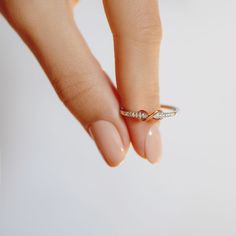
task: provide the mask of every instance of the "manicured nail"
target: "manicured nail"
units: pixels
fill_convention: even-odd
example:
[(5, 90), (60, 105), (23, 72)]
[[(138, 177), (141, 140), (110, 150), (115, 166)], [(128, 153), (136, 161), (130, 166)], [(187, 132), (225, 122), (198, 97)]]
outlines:
[(124, 159), (125, 155), (125, 150), (119, 133), (115, 126), (111, 123), (107, 121), (100, 120), (93, 123), (91, 125), (89, 129), (90, 134), (96, 143), (97, 146), (104, 159), (110, 167), (111, 166), (116, 166), (120, 164)]
[(149, 162), (154, 163), (159, 162), (161, 158), (161, 153), (162, 149), (161, 144), (161, 138), (159, 129), (158, 124), (154, 124), (148, 131), (146, 138), (145, 145), (145, 156)]

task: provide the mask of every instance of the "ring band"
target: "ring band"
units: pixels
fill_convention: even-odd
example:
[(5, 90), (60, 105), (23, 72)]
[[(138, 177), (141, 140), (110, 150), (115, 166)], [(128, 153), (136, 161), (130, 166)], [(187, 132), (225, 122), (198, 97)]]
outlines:
[(172, 117), (176, 115), (178, 113), (179, 109), (176, 107), (168, 105), (160, 105), (161, 109), (157, 110), (153, 112), (149, 113), (144, 110), (134, 111), (128, 111), (123, 108), (120, 109), (120, 114), (123, 116), (130, 118), (132, 118), (144, 121), (148, 121), (152, 119), (159, 120), (163, 119), (164, 118)]

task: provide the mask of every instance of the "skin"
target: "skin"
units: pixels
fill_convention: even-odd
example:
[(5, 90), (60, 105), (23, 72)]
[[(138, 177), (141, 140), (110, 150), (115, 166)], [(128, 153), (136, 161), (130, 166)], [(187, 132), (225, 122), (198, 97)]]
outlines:
[(143, 122), (121, 117), (119, 113), (120, 106), (133, 111), (144, 110), (151, 112), (160, 108), (159, 93), (158, 70), (159, 53), (161, 38), (161, 25), (157, 0), (103, 0), (105, 12), (113, 35), (114, 42), (116, 75), (117, 87), (113, 85), (89, 49), (73, 18), (73, 8), (77, 1), (61, 0), (49, 0), (45, 1), (29, 0), (0, 0), (0, 10), (3, 15), (32, 51), (38, 60), (59, 97), (65, 105), (69, 109), (95, 141), (106, 162), (111, 166), (118, 166), (123, 160), (131, 142), (138, 155), (148, 159), (152, 163), (159, 162), (161, 154), (161, 146), (157, 121)]

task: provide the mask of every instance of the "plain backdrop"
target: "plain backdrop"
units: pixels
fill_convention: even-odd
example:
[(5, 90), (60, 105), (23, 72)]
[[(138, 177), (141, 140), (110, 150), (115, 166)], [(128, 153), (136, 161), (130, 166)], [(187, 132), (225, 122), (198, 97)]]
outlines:
[[(106, 166), (93, 142), (87, 135), (79, 124), (58, 99), (44, 73), (31, 53), (17, 35), (9, 26), (4, 19), (0, 17), (0, 139), (1, 161), (1, 219), (0, 236), (131, 236), (198, 236), (202, 235), (229, 236), (236, 236), (236, 124), (235, 102), (236, 98), (236, 0), (161, 0), (160, 7), (164, 31), (161, 53), (160, 78), (162, 103), (172, 104), (180, 107), (181, 113), (174, 119), (163, 120), (161, 126), (164, 153), (161, 164), (153, 166), (136, 155), (132, 149), (128, 153), (126, 161), (118, 168), (113, 169)], [(75, 18), (89, 45), (104, 68), (114, 81), (114, 65), (112, 37), (108, 27), (101, 1), (93, 0), (81, 1), (75, 11)]]

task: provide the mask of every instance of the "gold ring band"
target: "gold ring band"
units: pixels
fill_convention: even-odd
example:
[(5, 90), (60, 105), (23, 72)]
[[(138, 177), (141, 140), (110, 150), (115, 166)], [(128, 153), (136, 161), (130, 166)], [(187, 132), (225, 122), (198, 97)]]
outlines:
[(123, 116), (130, 118), (132, 118), (144, 121), (148, 121), (153, 119), (157, 120), (161, 120), (161, 119), (175, 116), (178, 112), (180, 110), (176, 107), (168, 105), (160, 105), (161, 109), (155, 111), (150, 113), (144, 110), (134, 111), (130, 111), (126, 110), (123, 108), (120, 109), (120, 114)]

